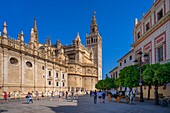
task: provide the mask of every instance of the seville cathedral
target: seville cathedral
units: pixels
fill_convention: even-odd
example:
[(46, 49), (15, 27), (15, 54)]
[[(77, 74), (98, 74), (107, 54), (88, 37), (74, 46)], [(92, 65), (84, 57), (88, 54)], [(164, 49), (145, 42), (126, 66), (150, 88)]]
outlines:
[(19, 34), (17, 39), (12, 39), (8, 37), (7, 30), (7, 25), (4, 21), (2, 35), (0, 35), (0, 93), (5, 91), (13, 93), (13, 92), (26, 94), (28, 92), (35, 92), (35, 91), (47, 93), (52, 91), (56, 92), (63, 91), (80, 91), (80, 92), (84, 91), (95, 90), (95, 85), (98, 81), (102, 79), (102, 38), (98, 31), (98, 26), (96, 20), (95, 14), (93, 14), (91, 23), (90, 28), (90, 35), (86, 34), (86, 46), (82, 45), (81, 40), (78, 33), (71, 45), (62, 45), (58, 39), (55, 44), (52, 45), (49, 38), (46, 39), (46, 43), (44, 44), (39, 43), (38, 38), (38, 31), (36, 21), (34, 18), (34, 22), (33, 27), (31, 30), (30, 36), (30, 40), (27, 45), (24, 41), (24, 35), (23, 31)]

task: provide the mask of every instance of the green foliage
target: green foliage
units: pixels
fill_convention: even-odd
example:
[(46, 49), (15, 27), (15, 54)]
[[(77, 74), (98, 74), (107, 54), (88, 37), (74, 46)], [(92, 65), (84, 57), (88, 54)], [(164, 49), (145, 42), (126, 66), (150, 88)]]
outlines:
[(145, 64), (145, 69), (142, 74), (143, 83), (146, 85), (153, 85), (154, 81), (153, 80), (155, 72), (155, 70), (157, 70), (160, 66), (160, 64), (153, 64), (151, 65), (147, 64), (146, 66)]
[(96, 89), (104, 89), (105, 85), (104, 87), (104, 82), (105, 81), (102, 80), (98, 81), (98, 82), (95, 86)]
[(104, 80), (100, 80), (95, 86), (96, 89), (109, 90), (112, 88), (115, 88), (116, 87), (115, 83), (115, 79), (113, 78), (106, 77), (106, 79)]
[(131, 88), (137, 86), (139, 83), (139, 75), (140, 77), (139, 68), (137, 66), (131, 65), (132, 66), (124, 67), (120, 72), (119, 77), (117, 85), (121, 87), (125, 86), (126, 87), (130, 87)]
[(146, 69), (144, 70), (142, 74), (143, 80), (146, 85), (151, 85), (149, 84), (154, 85), (156, 85), (161, 86), (165, 84), (170, 82), (170, 63), (165, 63), (167, 64), (155, 64), (147, 65)]
[[(112, 88), (123, 87), (130, 87), (130, 88), (138, 86), (139, 82), (140, 74), (139, 67), (133, 65), (126, 67), (124, 67), (121, 71), (120, 69), (119, 78), (116, 79), (107, 77), (106, 76), (105, 80), (101, 80), (94, 86), (98, 89), (102, 89), (103, 90), (107, 89), (108, 90)], [(158, 86), (160, 86), (170, 82), (170, 63), (165, 63), (167, 64), (154, 64), (148, 65), (150, 64), (144, 65), (141, 68), (142, 72), (142, 76), (143, 84), (148, 85), (155, 85), (158, 81)]]
[(170, 82), (170, 63), (166, 63), (166, 64), (159, 65), (161, 66), (156, 70), (155, 69), (155, 73), (154, 76), (153, 81), (158, 80), (158, 85), (161, 86)]
[(111, 90), (109, 89), (114, 88), (116, 87), (115, 83), (115, 79), (113, 78), (107, 78), (104, 80), (106, 85), (105, 85), (107, 90)]

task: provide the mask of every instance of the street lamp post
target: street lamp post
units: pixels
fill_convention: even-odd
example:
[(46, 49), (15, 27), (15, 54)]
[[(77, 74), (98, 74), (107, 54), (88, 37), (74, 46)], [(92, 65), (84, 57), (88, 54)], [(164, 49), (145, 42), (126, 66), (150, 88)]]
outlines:
[[(139, 64), (140, 74), (139, 84), (140, 86), (140, 100), (138, 101), (143, 102), (144, 102), (143, 95), (142, 81), (142, 72), (141, 68), (143, 63), (142, 60), (142, 55), (143, 53), (141, 51), (137, 54), (139, 55), (139, 59), (137, 61), (137, 58), (134, 62)], [(149, 56), (146, 54), (145, 53), (143, 57), (144, 57), (146, 62), (147, 59), (145, 59)]]

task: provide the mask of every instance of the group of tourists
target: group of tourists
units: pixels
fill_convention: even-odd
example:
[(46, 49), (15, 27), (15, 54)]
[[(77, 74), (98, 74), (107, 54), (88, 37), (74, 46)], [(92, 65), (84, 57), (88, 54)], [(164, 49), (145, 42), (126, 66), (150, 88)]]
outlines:
[(26, 98), (27, 103), (29, 104), (30, 102), (33, 103), (33, 100), (32, 93), (28, 92), (28, 93), (25, 98)]
[(135, 100), (136, 95), (138, 95), (138, 90), (137, 88), (131, 89), (133, 88), (130, 88), (124, 92), (126, 93), (124, 94), (123, 95), (121, 91), (119, 95), (118, 93), (119, 92), (115, 90), (112, 92), (107, 91), (107, 92), (98, 91), (97, 93), (96, 89), (94, 92), (90, 91), (90, 96), (93, 96), (94, 98), (94, 104), (98, 103), (97, 102), (97, 98), (98, 100), (98, 102), (101, 103), (105, 103), (105, 99), (107, 94), (107, 98), (108, 102), (111, 102), (112, 98), (115, 98), (117, 102), (120, 102), (121, 98), (125, 98), (123, 99), (127, 102), (125, 103), (134, 104), (135, 104), (134, 100)]
[[(70, 95), (70, 100), (73, 101), (74, 99), (78, 99), (78, 92), (71, 91), (69, 96), (68, 94), (70, 93), (68, 91), (64, 92), (63, 91), (59, 91), (58, 94), (58, 101), (61, 101), (63, 98), (68, 99), (68, 98)], [(26, 98), (28, 105), (31, 101), (33, 104), (33, 97), (32, 99), (33, 95), (33, 94), (29, 92), (28, 93), (25, 98)], [(39, 95), (38, 91), (35, 91), (35, 99), (38, 100), (43, 99), (43, 101), (45, 96), (43, 91), (41, 94), (41, 98)], [(50, 98), (51, 96), (50, 101), (51, 101), (55, 100), (54, 96), (56, 92), (52, 91), (51, 94), (48, 90), (47, 96), (49, 96), (50, 93)]]
[(105, 101), (106, 93), (101, 91), (97, 92), (95, 89), (95, 92), (90, 91), (90, 96), (92, 96), (93, 94), (94, 98), (94, 104), (97, 104), (97, 96), (99, 100), (99, 103), (105, 103)]

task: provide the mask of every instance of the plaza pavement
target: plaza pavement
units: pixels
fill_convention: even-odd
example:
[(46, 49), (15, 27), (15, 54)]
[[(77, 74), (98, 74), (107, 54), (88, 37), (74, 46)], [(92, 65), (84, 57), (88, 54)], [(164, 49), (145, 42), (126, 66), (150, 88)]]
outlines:
[(65, 99), (58, 101), (58, 99), (56, 96), (56, 100), (50, 101), (49, 98), (44, 100), (34, 100), (34, 103), (32, 104), (26, 104), (25, 101), (26, 103), (25, 99), (19, 100), (10, 100), (10, 102), (8, 103), (0, 103), (0, 113), (170, 113), (170, 107), (162, 107), (159, 105), (154, 105), (154, 101), (146, 101), (143, 103), (137, 101), (136, 100), (135, 105), (131, 105), (123, 103), (124, 102), (118, 103), (117, 103), (114, 101), (108, 103), (107, 100), (105, 104), (101, 103), (94, 104), (93, 101), (93, 97), (89, 97), (89, 95), (79, 96), (78, 100), (74, 100), (72, 103), (70, 100), (65, 100)]

